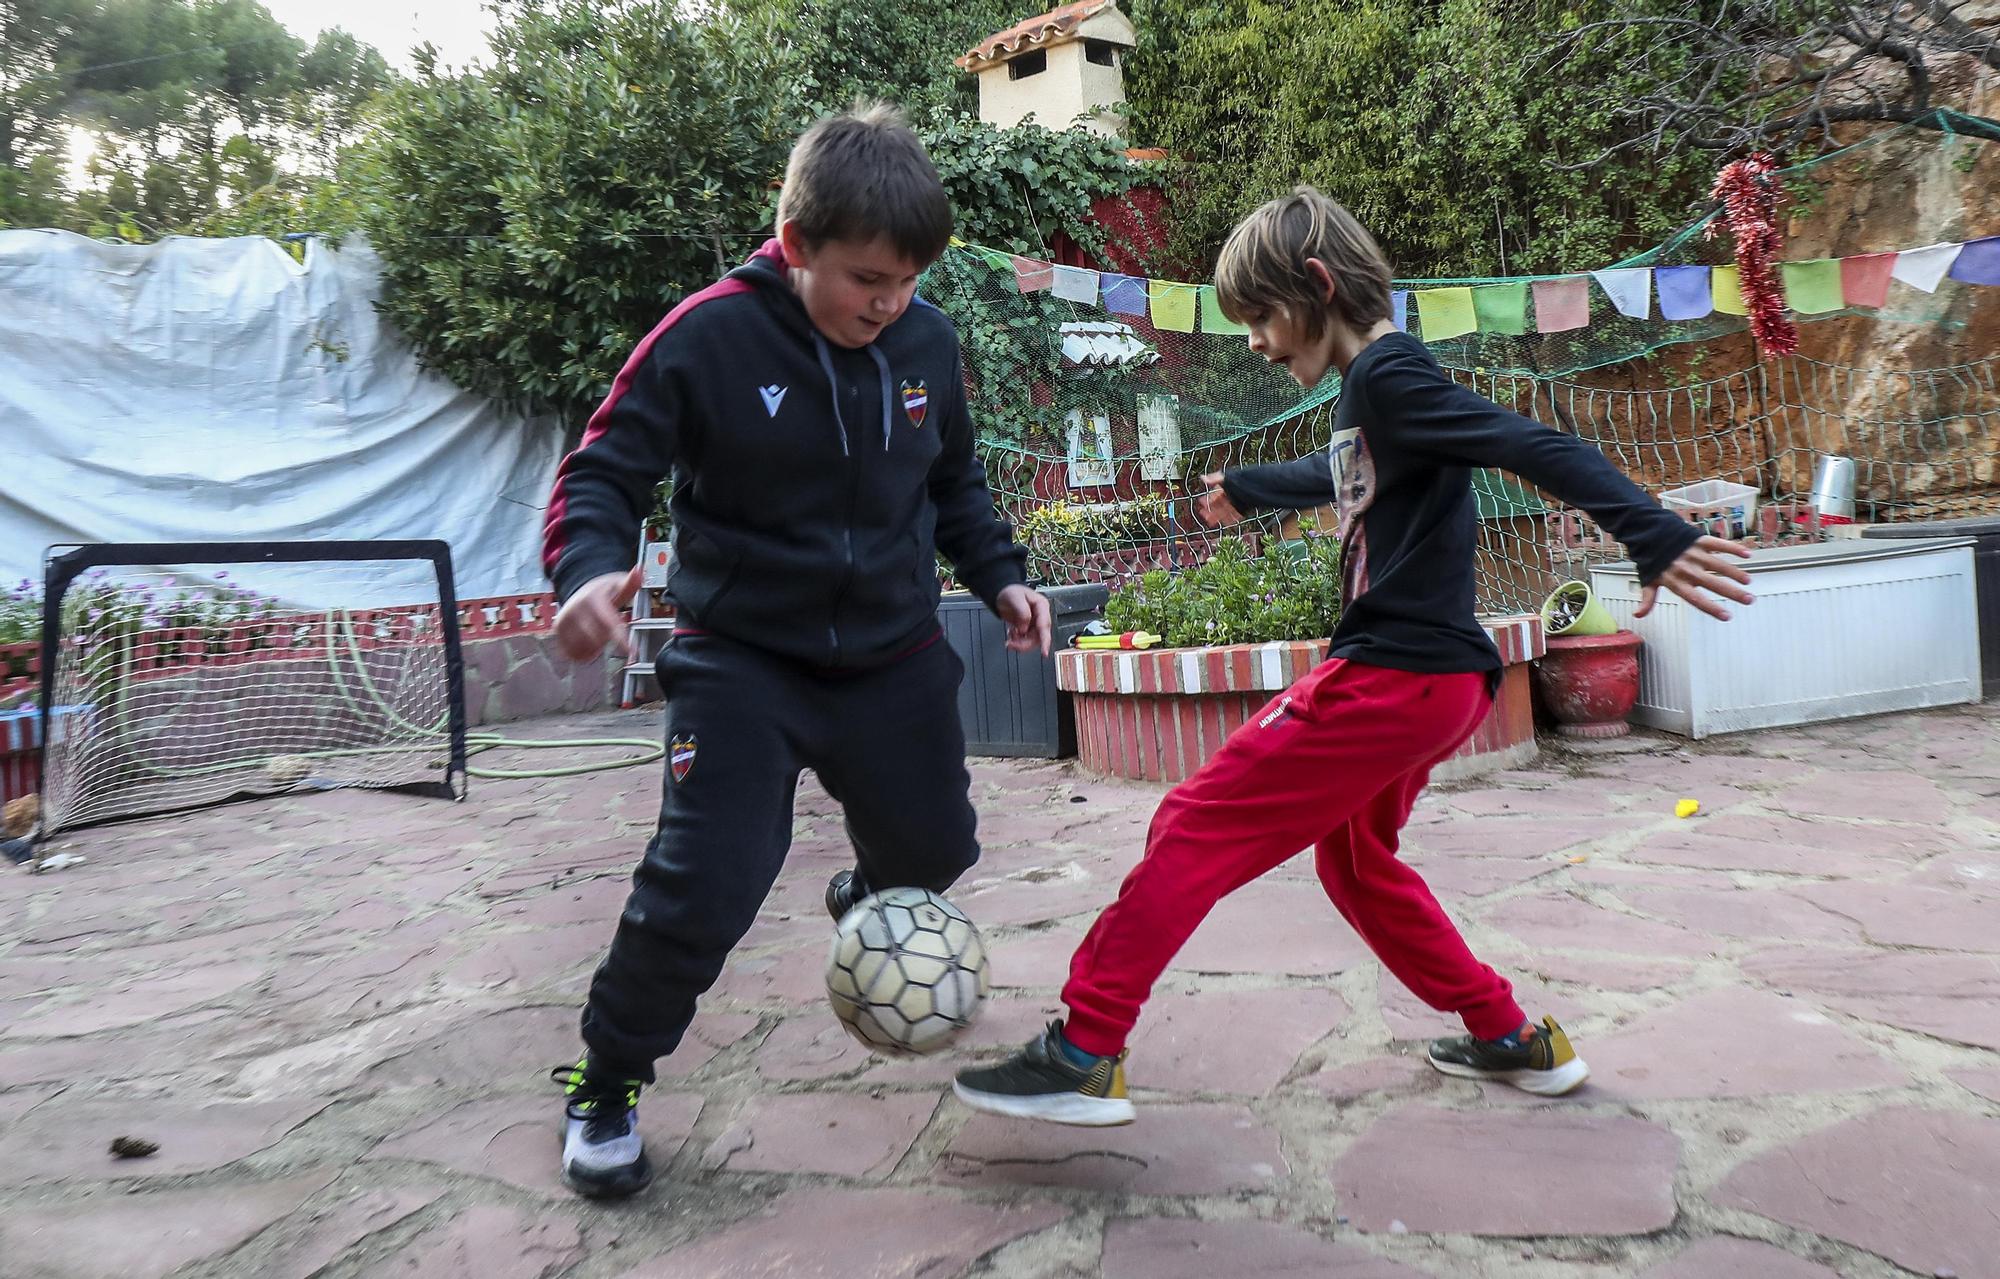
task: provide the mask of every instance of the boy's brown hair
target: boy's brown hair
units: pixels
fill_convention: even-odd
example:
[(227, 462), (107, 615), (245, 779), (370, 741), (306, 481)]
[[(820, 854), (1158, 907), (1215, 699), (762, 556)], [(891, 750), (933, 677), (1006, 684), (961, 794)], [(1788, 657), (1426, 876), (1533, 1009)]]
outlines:
[[(1331, 316), (1359, 331), (1390, 316), (1390, 265), (1375, 239), (1342, 205), (1311, 186), (1301, 185), (1290, 195), (1267, 202), (1233, 229), (1220, 254), (1215, 279), (1219, 305), (1226, 316), (1239, 323), (1262, 311), (1281, 308), (1300, 319), (1309, 341), (1322, 337)], [(1336, 284), (1331, 305), (1322, 297), (1322, 287), (1306, 263), (1315, 258), (1323, 263)]]
[(867, 242), (885, 238), (899, 254), (919, 266), (928, 266), (945, 252), (953, 227), (953, 212), (937, 170), (899, 110), (890, 104), (860, 102), (849, 112), (820, 119), (801, 136), (789, 156), (777, 213), (779, 221), (793, 220), (806, 243), (816, 247), (831, 240)]

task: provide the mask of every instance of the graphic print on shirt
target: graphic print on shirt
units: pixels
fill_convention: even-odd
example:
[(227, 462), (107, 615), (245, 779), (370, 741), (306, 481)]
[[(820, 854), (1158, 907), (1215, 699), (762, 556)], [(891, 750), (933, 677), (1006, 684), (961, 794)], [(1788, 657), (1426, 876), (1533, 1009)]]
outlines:
[(1358, 427), (1335, 433), (1329, 447), (1329, 463), (1337, 499), (1338, 533), (1341, 542), (1343, 607), (1368, 590), (1369, 580), (1364, 515), (1372, 504), (1376, 490), (1376, 472), (1363, 435)]

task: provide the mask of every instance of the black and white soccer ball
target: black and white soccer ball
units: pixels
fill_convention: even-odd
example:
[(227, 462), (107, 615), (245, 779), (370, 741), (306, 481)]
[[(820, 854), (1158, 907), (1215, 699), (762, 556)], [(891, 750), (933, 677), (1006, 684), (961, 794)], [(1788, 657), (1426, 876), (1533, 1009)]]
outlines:
[(871, 1050), (889, 1056), (925, 1055), (940, 1051), (956, 1040), (975, 1021), (989, 986), (987, 953), (979, 932), (963, 912), (941, 896), (917, 887), (887, 889), (860, 901), (838, 922), (825, 979), (832, 1008), (849, 1034)]

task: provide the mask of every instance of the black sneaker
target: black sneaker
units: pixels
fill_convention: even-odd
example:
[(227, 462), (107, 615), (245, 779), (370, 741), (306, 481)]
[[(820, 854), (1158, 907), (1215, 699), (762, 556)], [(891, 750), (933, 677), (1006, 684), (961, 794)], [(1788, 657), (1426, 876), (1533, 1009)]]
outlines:
[(1590, 1074), (1584, 1061), (1576, 1055), (1566, 1035), (1553, 1018), (1546, 1018), (1535, 1031), (1512, 1047), (1505, 1042), (1484, 1040), (1468, 1035), (1437, 1039), (1429, 1045), (1428, 1060), (1435, 1069), (1447, 1075), (1505, 1083), (1535, 1095), (1554, 1096), (1570, 1092), (1585, 1082)]
[(615, 1198), (633, 1195), (650, 1184), (653, 1174), (637, 1129), (636, 1103), (643, 1084), (635, 1080), (604, 1080), (591, 1073), (588, 1055), (571, 1067), (559, 1067), (550, 1072), (552, 1080), (565, 1086), (566, 1104), (562, 1168), (562, 1182), (577, 1193), (594, 1198)]
[(857, 869), (844, 869), (834, 873), (828, 883), (825, 896), (825, 905), (832, 918), (838, 922), (857, 904), (869, 895), (871, 891)]
[(1060, 1041), (1062, 1022), (1050, 1022), (1045, 1032), (1009, 1059), (995, 1066), (958, 1072), (953, 1093), (970, 1108), (989, 1113), (1080, 1126), (1113, 1126), (1131, 1123), (1136, 1115), (1127, 1094), (1123, 1065), (1126, 1054), (1097, 1058), (1090, 1068), (1079, 1067), (1069, 1060)]

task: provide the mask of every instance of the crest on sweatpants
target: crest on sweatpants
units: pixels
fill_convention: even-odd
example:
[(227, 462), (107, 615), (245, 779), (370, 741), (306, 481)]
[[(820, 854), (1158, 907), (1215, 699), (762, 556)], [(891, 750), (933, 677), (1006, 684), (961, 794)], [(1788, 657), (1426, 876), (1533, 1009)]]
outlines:
[(901, 386), (902, 403), (906, 415), (914, 427), (921, 428), (926, 420), (928, 396), (926, 383), (922, 379), (904, 380)]
[(685, 780), (693, 765), (697, 751), (697, 742), (694, 734), (675, 734), (669, 740), (669, 762), (671, 775), (677, 784)]

